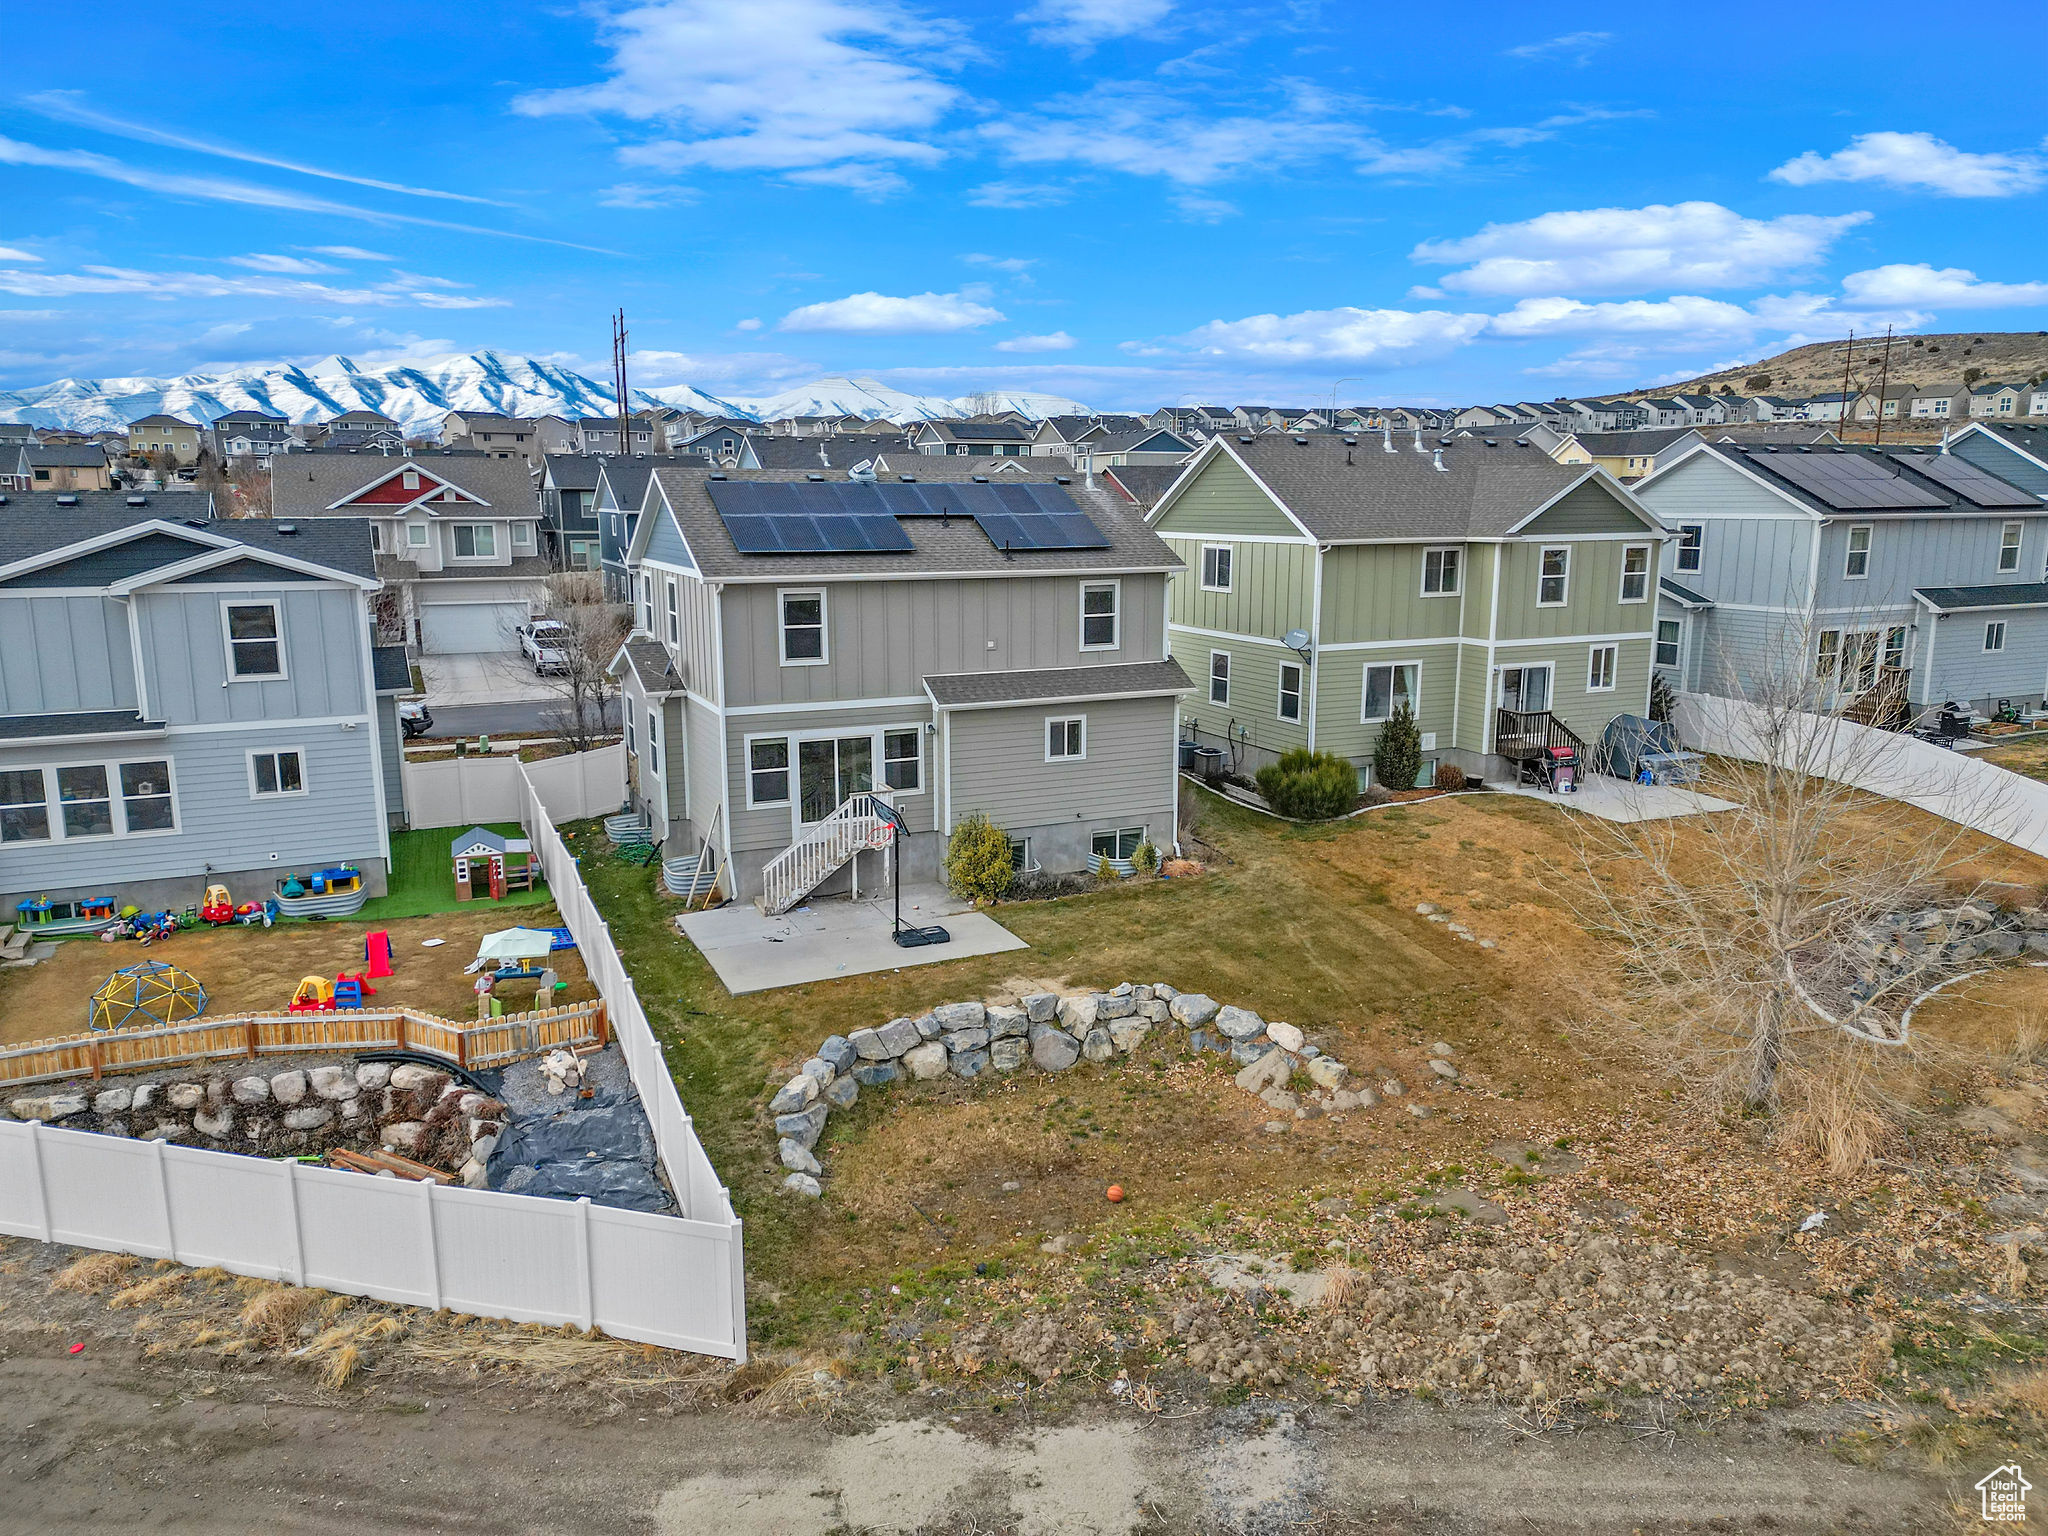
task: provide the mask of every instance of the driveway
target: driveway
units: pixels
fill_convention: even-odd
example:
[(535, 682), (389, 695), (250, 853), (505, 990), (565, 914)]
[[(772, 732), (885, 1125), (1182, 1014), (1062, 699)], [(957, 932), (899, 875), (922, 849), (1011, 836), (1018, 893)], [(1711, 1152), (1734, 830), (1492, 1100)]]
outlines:
[(425, 683), (425, 699), (430, 709), (437, 712), (445, 707), (501, 704), (519, 701), (552, 699), (560, 696), (552, 680), (536, 677), (531, 667), (517, 651), (434, 655), (425, 656), (420, 663)]

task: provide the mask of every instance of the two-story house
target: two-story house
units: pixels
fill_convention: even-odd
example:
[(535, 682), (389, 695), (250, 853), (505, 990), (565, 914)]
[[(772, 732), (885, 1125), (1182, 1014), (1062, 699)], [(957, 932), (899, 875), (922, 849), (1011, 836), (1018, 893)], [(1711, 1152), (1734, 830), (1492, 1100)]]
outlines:
[(534, 418), (516, 418), (497, 413), (450, 411), (443, 418), (441, 429), (442, 446), (454, 449), (472, 449), (500, 459), (519, 458), (535, 469), (539, 467), (546, 451), (540, 444), (540, 422)]
[(367, 519), (379, 576), (397, 592), (397, 615), (408, 643), (424, 654), (502, 652), (518, 649), (514, 630), (545, 606), (550, 563), (541, 550), (538, 496), (524, 462), (444, 449), (422, 454), (362, 455), (322, 451), (298, 454), (274, 469), (271, 479), (273, 517), (303, 521), (324, 518)]
[(887, 795), (909, 826), (903, 877), (933, 879), (952, 828), (977, 811), (1008, 831), (1019, 867), (1075, 871), (1102, 857), (1126, 860), (1142, 841), (1170, 850), (1176, 838), (1175, 702), (1190, 683), (1166, 650), (1166, 582), (1176, 560), (1128, 503), (1079, 476), (1018, 471), (996, 482), (971, 466), (915, 459), (919, 471), (860, 481), (842, 472), (729, 472), (658, 465), (649, 479), (628, 561), (636, 592), (636, 631), (619, 656), (634, 800), (650, 818), (667, 860), (707, 871), (730, 859), (726, 889), (779, 911), (807, 893), (880, 878), (879, 854), (849, 870), (831, 842), (868, 793)]
[(1972, 418), (2013, 419), (2024, 416), (2028, 392), (2026, 386), (2003, 383), (1986, 383), (1972, 389), (1969, 404), (1969, 413)]
[(594, 454), (645, 453), (658, 451), (657, 438), (663, 436), (663, 428), (645, 411), (634, 413), (627, 418), (626, 435), (630, 442), (623, 448), (620, 443), (620, 425), (616, 416), (581, 418), (577, 424), (581, 452)]
[(1758, 446), (1703, 442), (1659, 469), (1636, 493), (1678, 535), (1665, 551), (1658, 605), (1658, 670), (1681, 689), (1742, 696), (1817, 683), (1834, 700), (1887, 723), (1947, 700), (2037, 702), (2048, 670), (2048, 500), (1961, 454), (1928, 447)]
[(1031, 450), (1032, 429), (1014, 422), (974, 420), (924, 421), (911, 435), (911, 446), (920, 454), (936, 456), (1027, 456)]
[(96, 492), (109, 490), (113, 482), (106, 449), (95, 443), (78, 443), (26, 443), (13, 453), (15, 487), (30, 491)]
[(1172, 649), (1199, 683), (1182, 713), (1194, 739), (1222, 748), (1241, 773), (1301, 745), (1351, 760), (1365, 784), (1382, 725), (1405, 702), (1423, 736), (1425, 778), (1443, 760), (1485, 777), (1508, 777), (1555, 723), (1593, 744), (1615, 715), (1645, 711), (1650, 681), (1656, 551), (1666, 532), (1628, 490), (1596, 465), (1562, 466), (1533, 446), (1506, 439), (1404, 440), (1384, 435), (1219, 436), (1204, 447), (1147, 517), (1185, 567), (1172, 583)]
[(1193, 442), (1174, 433), (1160, 429), (1141, 428), (1131, 432), (1106, 432), (1091, 436), (1076, 447), (1071, 463), (1084, 473), (1098, 471), (1116, 465), (1175, 465), (1183, 462), (1196, 450)]
[(656, 458), (614, 456), (593, 460), (598, 466), (598, 481), (593, 502), (599, 530), (600, 565), (605, 599), (616, 604), (634, 601), (635, 583), (626, 566), (650, 476), (656, 466), (701, 464), (691, 456), (666, 455)]
[(203, 429), (196, 424), (171, 415), (156, 413), (128, 423), (128, 452), (138, 456), (162, 454), (171, 456), (180, 467), (196, 463), (204, 442)]
[(366, 452), (398, 452), (404, 448), (404, 431), (398, 421), (378, 411), (367, 409), (351, 409), (319, 424), (314, 445), (327, 450)]
[(601, 557), (597, 501), (602, 455), (548, 455), (543, 459), (538, 481), (541, 511), (540, 533), (544, 552), (557, 568), (572, 570), (599, 570)]
[(175, 499), (84, 494), (68, 505), (34, 494), (0, 517), (0, 524), (0, 802), (0, 921), (11, 921), (17, 903), (45, 894), (60, 904), (97, 896), (149, 910), (194, 904), (207, 883), (225, 882), (238, 902), (267, 898), (286, 874), (347, 862), (360, 867), (372, 892), (385, 890), (391, 825), (404, 819), (395, 695), (410, 685), (402, 656), (373, 650), (369, 598), (378, 585), (367, 527), (357, 519), (185, 521)]

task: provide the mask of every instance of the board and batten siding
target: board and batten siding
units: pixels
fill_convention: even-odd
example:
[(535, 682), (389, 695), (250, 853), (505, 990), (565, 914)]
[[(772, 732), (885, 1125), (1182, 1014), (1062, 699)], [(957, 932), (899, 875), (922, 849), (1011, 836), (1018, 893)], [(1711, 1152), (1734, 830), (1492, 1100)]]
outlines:
[[(196, 592), (170, 588), (153, 589), (135, 596), (150, 713), (156, 718), (193, 723), (280, 721), (303, 717), (365, 716), (371, 709), (364, 653), (367, 617), (361, 595), (352, 587), (309, 585)], [(286, 678), (229, 681), (223, 603), (280, 602)]]
[[(1952, 453), (2014, 485), (2038, 495), (2048, 496), (2048, 470), (2002, 444), (1979, 434), (1973, 434), (1954, 443), (1951, 449)], [(2036, 447), (2037, 456), (2048, 455), (2048, 439), (2038, 440)]]
[(1398, 647), (1368, 651), (1324, 651), (1319, 659), (1316, 743), (1320, 749), (1360, 762), (1370, 761), (1383, 725), (1363, 722), (1365, 677), (1368, 666), (1410, 663), (1419, 665), (1416, 723), (1419, 733), (1436, 733), (1432, 751), (1471, 743), (1453, 742), (1458, 697), (1460, 652), (1468, 648), (1454, 641), (1422, 640)]
[[(1298, 654), (1274, 642), (1258, 642), (1247, 638), (1223, 639), (1182, 633), (1176, 635), (1176, 657), (1196, 688), (1181, 699), (1180, 714), (1207, 737), (1223, 739), (1255, 749), (1244, 765), (1247, 773), (1288, 749), (1308, 744), (1309, 670)], [(1278, 716), (1280, 666), (1299, 666), (1302, 673), (1301, 719), (1285, 721)], [(1231, 655), (1230, 697), (1225, 705), (1209, 703), (1211, 652), (1222, 651)]]
[[(1169, 533), (1165, 540), (1187, 567), (1172, 578), (1172, 623), (1184, 627), (1277, 640), (1291, 629), (1311, 627), (1314, 614), (1315, 545), (1308, 543), (1232, 543), (1226, 538), (1190, 539)], [(1230, 591), (1212, 591), (1201, 588), (1203, 544), (1230, 544), (1232, 577)]]
[[(684, 743), (687, 751), (686, 780), (687, 819), (690, 831), (690, 851), (695, 851), (709, 832), (711, 821), (721, 801), (723, 782), (723, 733), (720, 715), (693, 700), (687, 700), (684, 718)], [(729, 843), (728, 832), (721, 831), (720, 843)]]
[(35, 714), (137, 708), (133, 654), (124, 606), (102, 596), (36, 596), (33, 590), (0, 586), (0, 714)]
[(1573, 488), (1520, 531), (1523, 538), (1557, 539), (1577, 536), (1655, 534), (1608, 487), (1597, 480), (1590, 480)]
[[(652, 636), (666, 647), (685, 688), (717, 704), (721, 697), (716, 664), (719, 599), (699, 577), (643, 565), (640, 575), (652, 584)], [(671, 643), (666, 610), (668, 582), (675, 582), (677, 599), (677, 626), (675, 642)], [(637, 592), (634, 596), (635, 626), (639, 624), (640, 606)]]
[[(1454, 637), (1474, 596), (1468, 564), (1472, 546), (1448, 540), (1441, 544), (1342, 545), (1331, 548), (1323, 557), (1322, 645), (1347, 643)], [(1426, 550), (1455, 547), (1459, 553), (1460, 586), (1466, 596), (1423, 596), (1422, 588)], [(1487, 599), (1486, 588), (1475, 595), (1482, 608)]]
[(1239, 463), (1224, 453), (1216, 453), (1153, 526), (1163, 536), (1183, 535), (1201, 537), (1232, 534), (1301, 539), (1302, 531), (1281, 511)]
[(1686, 571), (1677, 569), (1679, 544), (1676, 537), (1662, 549), (1659, 573), (1722, 603), (1803, 608), (1808, 601), (1814, 520), (1742, 471), (1708, 453), (1699, 452), (1642, 487), (1638, 497), (1675, 533), (1680, 524), (1699, 524), (1702, 529), (1700, 570)]
[[(744, 853), (754, 865), (787, 847), (795, 838), (794, 800), (800, 791), (797, 744), (800, 738), (875, 737), (873, 772), (879, 786), (882, 772), (881, 733), (891, 728), (918, 729), (921, 749), (921, 791), (896, 795), (895, 802), (913, 834), (930, 831), (935, 827), (938, 748), (933, 734), (924, 728), (933, 715), (927, 700), (916, 704), (858, 707), (830, 704), (818, 710), (730, 716), (726, 722), (727, 763), (730, 775), (732, 828), (730, 844), (737, 862)], [(780, 738), (789, 741), (789, 789), (792, 802), (756, 808), (748, 806), (748, 739)]]
[[(727, 706), (921, 697), (926, 676), (1114, 664), (1161, 659), (1164, 634), (1165, 574), (1111, 572), (1099, 577), (1055, 576), (843, 582), (794, 580), (780, 585), (729, 584), (723, 590)], [(826, 592), (827, 661), (823, 664), (782, 665), (778, 591), (819, 589)], [(1081, 587), (1098, 579), (1120, 583), (1119, 646), (1111, 650), (1080, 649)]]
[[(953, 823), (978, 810), (1009, 831), (1070, 825), (1088, 832), (1144, 823), (1157, 839), (1165, 834), (1177, 793), (1175, 758), (1175, 699), (1100, 700), (1083, 704), (955, 711), (949, 716)], [(1046, 719), (1086, 716), (1086, 757), (1078, 761), (1045, 761)]]
[(379, 757), (384, 783), (387, 820), (394, 826), (404, 826), (408, 819), (403, 780), (403, 734), (397, 711), (398, 700), (389, 694), (377, 697), (374, 711), (378, 737)]
[[(189, 731), (135, 741), (83, 742), (60, 747), (0, 748), (0, 768), (170, 760), (178, 831), (0, 845), (0, 894), (39, 891), (120, 895), (124, 882), (188, 878), (196, 897), (209, 864), (217, 874), (236, 871), (284, 872), (346, 861), (382, 866), (383, 844), (374, 797), (366, 788), (379, 770), (377, 735), (369, 730), (282, 721), (247, 730)], [(261, 798), (252, 794), (248, 753), (284, 749), (301, 751), (307, 794)], [(237, 900), (256, 899), (263, 891), (234, 889)]]
[[(1929, 703), (1952, 699), (1985, 707), (2007, 698), (2016, 704), (2038, 702), (2048, 681), (2048, 609), (1967, 610), (1938, 617), (1922, 612), (1922, 623), (1934, 625), (1932, 675), (1923, 681), (1921, 668), (1928, 652), (1924, 638), (1908, 661), (1915, 669), (1913, 693), (1916, 700)], [(2003, 650), (1991, 653), (1984, 649), (1986, 626), (2002, 622), (2005, 626)]]
[(1543, 606), (1538, 603), (1541, 550), (1548, 546), (1542, 542), (1512, 543), (1502, 547), (1498, 640), (1623, 633), (1649, 635), (1653, 628), (1655, 604), (1646, 598), (1654, 591), (1656, 560), (1655, 542), (1647, 534), (1641, 543), (1650, 549), (1645, 601), (1624, 603), (1619, 599), (1624, 550), (1637, 540), (1555, 541), (1571, 550), (1564, 606)]
[[(1818, 607), (1822, 612), (1896, 607), (1911, 604), (1914, 587), (2012, 584), (2041, 581), (2048, 562), (2048, 506), (2036, 514), (2018, 509), (1977, 515), (1926, 517), (1871, 517), (1859, 522), (1855, 514), (1845, 513), (1822, 529)], [(1867, 525), (1871, 530), (1867, 578), (1851, 579), (1845, 575), (1850, 529)], [(1997, 570), (2003, 527), (2009, 521), (2023, 524), (2018, 568), (2007, 573)]]
[(1592, 745), (1597, 745), (1609, 722), (1618, 715), (1646, 713), (1654, 643), (1646, 637), (1613, 642), (1617, 648), (1614, 689), (1595, 692), (1588, 689), (1591, 642), (1536, 642), (1498, 647), (1494, 659), (1496, 682), (1487, 707), (1497, 706), (1497, 674), (1504, 668), (1552, 663), (1552, 714)]

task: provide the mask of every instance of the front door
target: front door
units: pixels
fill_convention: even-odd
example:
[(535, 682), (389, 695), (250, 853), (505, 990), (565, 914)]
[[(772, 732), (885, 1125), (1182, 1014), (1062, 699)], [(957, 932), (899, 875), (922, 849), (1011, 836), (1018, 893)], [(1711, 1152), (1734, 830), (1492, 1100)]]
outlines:
[(798, 743), (799, 792), (798, 813), (800, 825), (810, 825), (823, 821), (852, 795), (870, 792), (873, 787), (873, 737), (864, 735), (833, 739), (803, 740)]
[(1500, 707), (1512, 711), (1533, 713), (1547, 711), (1551, 706), (1551, 665), (1545, 664), (1540, 666), (1508, 667), (1501, 670)]

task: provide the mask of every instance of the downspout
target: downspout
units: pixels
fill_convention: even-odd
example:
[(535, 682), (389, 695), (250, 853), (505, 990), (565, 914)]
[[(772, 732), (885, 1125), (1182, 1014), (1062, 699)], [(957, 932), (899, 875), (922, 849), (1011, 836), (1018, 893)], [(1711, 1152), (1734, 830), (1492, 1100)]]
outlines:
[(1461, 749), (1462, 743), (1459, 739), (1459, 729), (1462, 719), (1462, 681), (1466, 624), (1466, 603), (1470, 582), (1464, 578), (1469, 574), (1469, 562), (1464, 553), (1470, 546), (1461, 548), (1461, 565), (1456, 626), (1457, 645), (1456, 649), (1457, 661), (1454, 671), (1454, 703), (1451, 747)]
[(1323, 593), (1324, 557), (1331, 546), (1319, 544), (1315, 547), (1314, 555), (1310, 651), (1307, 667), (1308, 698), (1306, 716), (1307, 746), (1312, 752), (1316, 746), (1317, 709), (1319, 694), (1321, 646), (1321, 617)]
[[(360, 661), (372, 742), (372, 777), (375, 793), (379, 844), (389, 877), (391, 865), (390, 829), (381, 753), (381, 721), (378, 714), (378, 696), (375, 688), (374, 663), (371, 646), (369, 593), (358, 587), (357, 600), (361, 640)], [(398, 752), (402, 784), (404, 757), (401, 728)]]
[(1505, 542), (1496, 541), (1493, 545), (1493, 556), (1488, 633), (1485, 701), (1482, 705), (1482, 755), (1491, 754), (1495, 721), (1491, 702), (1497, 644), (1498, 606), (1501, 572), (1505, 555)]
[[(726, 860), (734, 866), (732, 895), (736, 900), (738, 876), (733, 850), (734, 837), (730, 777), (730, 748), (724, 668), (723, 631), (723, 583), (704, 583), (714, 605), (713, 639), (714, 703), (719, 735), (719, 819), (727, 841)], [(708, 856), (711, 850), (706, 846), (701, 855)]]

